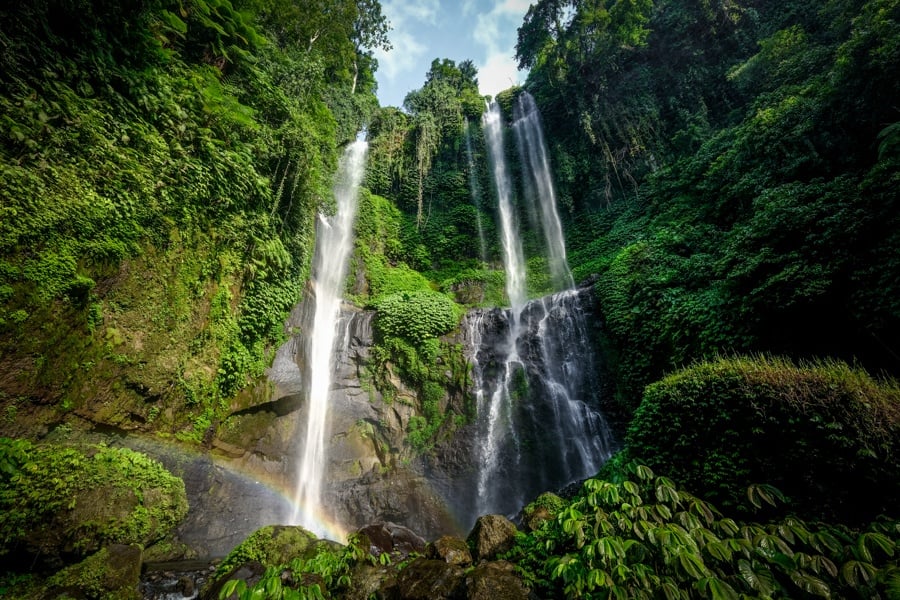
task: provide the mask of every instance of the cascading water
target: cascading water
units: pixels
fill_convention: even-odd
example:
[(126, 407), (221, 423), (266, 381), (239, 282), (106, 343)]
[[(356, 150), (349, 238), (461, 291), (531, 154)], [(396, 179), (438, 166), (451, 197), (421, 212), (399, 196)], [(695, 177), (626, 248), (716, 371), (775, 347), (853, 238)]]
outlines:
[(470, 192), (475, 210), (477, 232), (479, 237), (479, 243), (480, 257), (483, 263), (487, 263), (487, 254), (485, 237), (481, 215), (481, 196), (475, 164), (470, 131), (470, 123), (467, 118), (465, 130), (468, 172), (469, 178)]
[(575, 290), (566, 261), (564, 241), (555, 204), (555, 198), (539, 122), (530, 123), (531, 113), (524, 112), (515, 127), (522, 129), (518, 143), (526, 170), (532, 170), (532, 155), (541, 172), (528, 175), (534, 181), (532, 193), (542, 205), (541, 221), (553, 221), (544, 225), (554, 278), (567, 290), (527, 303), (525, 260), (519, 235), (504, 147), (502, 113), (495, 102), (484, 115), (483, 124), (498, 198), (509, 310), (472, 311), (463, 323), (473, 349), (472, 368), (478, 406), (476, 463), (479, 467), (475, 514), (494, 512), (513, 514), (539, 493), (594, 474), (613, 451), (613, 442), (602, 414), (593, 405), (601, 386), (597, 378), (594, 357), (582, 299), (590, 290)]
[(551, 276), (555, 289), (567, 289), (574, 286), (574, 281), (567, 263), (565, 244), (561, 223), (557, 210), (556, 196), (538, 109), (532, 96), (526, 92), (522, 92), (518, 97), (513, 113), (514, 120), (513, 127), (523, 167), (524, 188), (526, 199), (540, 206), (540, 224), (543, 230)]
[(317, 514), (321, 508), (323, 469), (325, 462), (325, 437), (328, 413), (328, 398), (333, 376), (333, 359), (339, 324), (341, 294), (346, 276), (347, 264), (353, 245), (353, 226), (356, 213), (358, 193), (365, 167), (365, 159), (368, 147), (366, 141), (356, 141), (346, 148), (340, 162), (334, 189), (338, 209), (333, 217), (319, 215), (312, 277), (315, 307), (312, 326), (309, 332), (308, 373), (309, 373), (307, 427), (299, 464), (294, 513), (290, 523), (298, 524), (319, 535), (326, 535)]
[(499, 105), (495, 102), (490, 105), (483, 118), (484, 129), (497, 193), (501, 225), (503, 255), (506, 272), (506, 290), (511, 306), (507, 317), (508, 334), (506, 338), (504, 367), (501, 376), (503, 383), (487, 393), (483, 386), (478, 385), (479, 435), (478, 443), (482, 464), (479, 474), (477, 509), (484, 512), (494, 504), (492, 485), (498, 472), (502, 468), (500, 451), (510, 440), (517, 447), (517, 434), (512, 417), (512, 401), (510, 390), (513, 381), (523, 370), (519, 361), (516, 342), (519, 334), (519, 317), (526, 300), (525, 262), (512, 203), (512, 189), (507, 168), (503, 135), (503, 118)]
[(502, 233), (502, 244), (506, 277), (506, 291), (515, 317), (520, 312), (526, 301), (526, 278), (524, 254), (518, 234), (518, 227), (513, 204), (512, 189), (506, 159), (503, 131), (503, 118), (499, 104), (493, 102), (483, 117), (484, 130), (497, 193)]

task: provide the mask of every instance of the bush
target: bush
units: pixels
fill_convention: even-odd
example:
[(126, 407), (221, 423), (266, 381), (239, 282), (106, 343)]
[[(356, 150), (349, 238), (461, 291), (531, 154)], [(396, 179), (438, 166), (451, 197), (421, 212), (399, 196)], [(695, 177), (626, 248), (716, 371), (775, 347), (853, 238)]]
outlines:
[(896, 500), (900, 495), (900, 389), (895, 382), (876, 382), (866, 373), (839, 362), (817, 363), (798, 367), (789, 361), (765, 357), (721, 359), (687, 368), (647, 387), (626, 436), (626, 454), (643, 459), (652, 468), (662, 470), (683, 482), (685, 486), (725, 507), (748, 510), (743, 491), (749, 483), (769, 483), (781, 489), (793, 501), (792, 508), (808, 516), (858, 523), (888, 510), (896, 511)]
[(454, 302), (445, 295), (435, 292), (415, 292), (390, 294), (379, 299), (374, 303), (378, 311), (378, 315), (375, 325), (378, 332), (385, 337), (401, 337), (416, 345), (422, 345), (428, 340), (447, 333), (454, 329), (458, 323), (459, 316)]

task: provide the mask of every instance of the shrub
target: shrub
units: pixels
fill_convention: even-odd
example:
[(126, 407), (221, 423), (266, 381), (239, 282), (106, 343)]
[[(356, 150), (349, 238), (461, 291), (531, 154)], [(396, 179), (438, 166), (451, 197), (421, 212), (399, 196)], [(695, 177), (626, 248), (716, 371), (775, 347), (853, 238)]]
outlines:
[(850, 522), (865, 521), (888, 509), (896, 510), (896, 500), (900, 495), (900, 390), (895, 382), (878, 383), (864, 372), (837, 361), (800, 366), (775, 358), (732, 358), (699, 364), (673, 374), (647, 387), (627, 434), (626, 454), (643, 459), (651, 468), (664, 470), (693, 490), (728, 508), (748, 509), (742, 490), (750, 483), (763, 482), (778, 486), (793, 500), (793, 508), (812, 517), (836, 518)]
[(375, 303), (379, 315), (375, 323), (377, 330), (382, 336), (401, 337), (417, 345), (423, 345), (427, 340), (450, 332), (458, 323), (457, 307), (451, 299), (441, 293), (420, 291), (416, 292), (391, 294), (378, 299)]

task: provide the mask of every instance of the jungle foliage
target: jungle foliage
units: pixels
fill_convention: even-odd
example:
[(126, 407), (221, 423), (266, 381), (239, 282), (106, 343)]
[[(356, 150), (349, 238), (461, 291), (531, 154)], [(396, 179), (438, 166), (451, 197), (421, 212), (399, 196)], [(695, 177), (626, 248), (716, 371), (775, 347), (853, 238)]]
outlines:
[(675, 2), (542, 0), (533, 5), (519, 31), (517, 54), (521, 64), (531, 68), (526, 88), (536, 97), (543, 114), (562, 203), (567, 207), (570, 259), (577, 278), (600, 274), (596, 287), (606, 323), (606, 343), (617, 374), (618, 397), (625, 407), (636, 408), (644, 386), (672, 369), (720, 352), (769, 352), (797, 357), (832, 356), (859, 361), (871, 370), (900, 371), (898, 280), (898, 120), (896, 67), (900, 62), (900, 3), (893, 0)]
[[(882, 518), (857, 529), (806, 521), (793, 517), (776, 520), (744, 521), (727, 516), (701, 497), (678, 488), (672, 480), (638, 463), (629, 463), (623, 470), (624, 476), (615, 481), (588, 479), (576, 498), (531, 533), (519, 533), (516, 547), (507, 555), (541, 598), (710, 598), (714, 599), (763, 598), (862, 598), (895, 597), (900, 590), (900, 572), (897, 561), (900, 524)], [(757, 508), (777, 506), (781, 493), (771, 486), (753, 485), (747, 489), (747, 501)]]
[(617, 461), (638, 457), (653, 469), (669, 474), (686, 488), (736, 515), (754, 511), (743, 491), (748, 482), (764, 482), (776, 486), (790, 500), (786, 505), (793, 515), (856, 525), (896, 511), (896, 500), (900, 495), (900, 389), (895, 382), (877, 382), (862, 370), (834, 361), (797, 366), (788, 361), (762, 357), (723, 359), (699, 364), (672, 374), (646, 388), (643, 399), (628, 428), (625, 453)]
[(0, 8), (0, 133), (0, 332), (5, 398), (46, 398), (70, 409), (114, 403), (118, 417), (199, 440), (226, 402), (264, 368), (281, 336), (284, 313), (296, 302), (308, 274), (316, 210), (328, 208), (338, 145), (354, 136), (375, 106), (372, 49), (387, 45), (387, 24), (376, 1), (207, 0), (131, 2), (42, 0)]

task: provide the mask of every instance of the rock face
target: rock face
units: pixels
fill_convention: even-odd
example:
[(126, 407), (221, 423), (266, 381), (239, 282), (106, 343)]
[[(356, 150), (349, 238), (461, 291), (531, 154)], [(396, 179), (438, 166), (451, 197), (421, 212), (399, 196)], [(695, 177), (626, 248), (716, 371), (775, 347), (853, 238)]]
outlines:
[(452, 565), (440, 560), (418, 558), (401, 571), (397, 579), (399, 597), (404, 600), (465, 600), (465, 580), (464, 569), (456, 565)]
[[(479, 490), (479, 474), (485, 465), (480, 453), (480, 422), (456, 423), (453, 435), (440, 437), (430, 451), (421, 456), (406, 442), (411, 418), (418, 416), (419, 398), (396, 376), (387, 377), (393, 391), (388, 402), (375, 387), (369, 373), (375, 313), (344, 306), (339, 324), (326, 439), (326, 464), (322, 497), (323, 520), (341, 524), (345, 530), (355, 530), (371, 522), (388, 521), (409, 527), (431, 540), (446, 534), (463, 535), (482, 512), (499, 512), (512, 516), (538, 494), (584, 476), (614, 447), (591, 410), (579, 408), (590, 417), (590, 461), (585, 464), (584, 453), (570, 452), (576, 443), (565, 431), (548, 427), (555, 419), (552, 403), (521, 402), (521, 414), (516, 413), (517, 446), (529, 454), (512, 456), (510, 446), (499, 449), (501, 463), (485, 494)], [(296, 306), (287, 324), (287, 331), (298, 332), (279, 348), (269, 374), (269, 386), (236, 402), (232, 414), (211, 441), (217, 467), (233, 472), (246, 472), (293, 497), (299, 459), (305, 439), (306, 408), (305, 389), (308, 348), (303, 338), (309, 302)], [(520, 355), (529, 368), (520, 385), (528, 397), (553, 397), (545, 381), (552, 370), (566, 369), (573, 360), (586, 360), (568, 393), (582, 396), (593, 407), (604, 388), (597, 375), (602, 368), (594, 354), (572, 355), (568, 348), (584, 344), (592, 335), (580, 329), (577, 344), (568, 337), (548, 340), (545, 332), (563, 329), (573, 311), (581, 311), (584, 322), (593, 323), (589, 287), (559, 299), (544, 299), (528, 305), (523, 313), (526, 331), (518, 342)], [(476, 341), (467, 326), (446, 342), (463, 346), (489, 388), (496, 383), (508, 337), (508, 317), (503, 310), (472, 311), (463, 324), (477, 317), (481, 328)], [(448, 381), (447, 394), (440, 404), (474, 402), (475, 390)], [(215, 519), (209, 526), (197, 521), (193, 530), (202, 536), (218, 538), (221, 525), (238, 518), (236, 514)], [(253, 517), (264, 511), (274, 522), (287, 523), (290, 516), (254, 501)], [(207, 519), (219, 509), (211, 505), (199, 519)], [(254, 528), (239, 528), (244, 536)], [(197, 539), (185, 530), (185, 539)]]
[(474, 550), (474, 557), (475, 561), (495, 559), (500, 554), (506, 552), (514, 546), (517, 527), (508, 519), (500, 515), (486, 515), (478, 518), (474, 527), (467, 538), (467, 542)]
[(459, 538), (451, 536), (443, 536), (427, 546), (425, 553), (426, 558), (437, 559), (442, 560), (446, 563), (463, 567), (468, 567), (473, 563), (472, 555), (466, 542)]
[(466, 576), (467, 600), (528, 600), (529, 594), (522, 581), (514, 572), (514, 564), (504, 561), (484, 562), (476, 567)]

